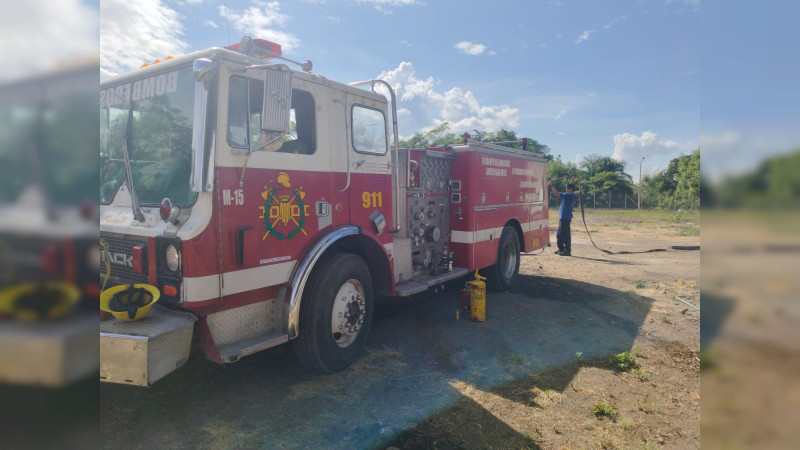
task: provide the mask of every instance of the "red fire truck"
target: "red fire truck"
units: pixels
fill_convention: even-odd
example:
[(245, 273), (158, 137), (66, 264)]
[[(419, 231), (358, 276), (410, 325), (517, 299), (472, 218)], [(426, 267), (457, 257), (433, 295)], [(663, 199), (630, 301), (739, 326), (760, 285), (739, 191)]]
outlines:
[[(377, 295), (404, 297), (431, 289), (481, 268), (498, 290), (510, 290), (518, 275), (521, 254), (549, 245), (545, 159), (534, 153), (481, 142), (421, 149), (399, 149), (394, 91), (381, 79), (342, 85), (313, 72), (311, 63), (284, 59), (277, 44), (246, 37), (238, 44), (173, 58), (109, 79), (101, 84), (101, 245), (104, 249), (100, 276), (108, 285), (146, 283), (160, 290), (161, 300), (142, 321), (101, 320), (101, 380), (147, 386), (185, 363), (193, 335), (209, 360), (226, 364), (253, 353), (291, 341), (299, 360), (312, 370), (328, 373), (343, 369), (357, 358), (366, 343)], [(380, 85), (389, 98), (375, 91)]]

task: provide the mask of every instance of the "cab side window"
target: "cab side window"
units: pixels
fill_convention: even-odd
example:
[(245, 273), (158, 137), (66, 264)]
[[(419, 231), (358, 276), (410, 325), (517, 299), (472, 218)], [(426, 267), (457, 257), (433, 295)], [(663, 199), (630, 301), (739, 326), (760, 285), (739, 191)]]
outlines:
[[(263, 103), (263, 83), (257, 80), (240, 77), (231, 77), (229, 87), (229, 104), (227, 138), (229, 146), (237, 148), (248, 148), (254, 150), (266, 142), (270, 136), (261, 137), (261, 110)], [(278, 142), (265, 146), (263, 150), (307, 155), (314, 154), (316, 147), (316, 123), (314, 98), (310, 92), (299, 89), (292, 89), (292, 95), (290, 119), (290, 131)]]
[(353, 147), (357, 152), (382, 155), (386, 153), (387, 149), (386, 120), (382, 112), (378, 110), (359, 105), (354, 105), (352, 109), (352, 133)]

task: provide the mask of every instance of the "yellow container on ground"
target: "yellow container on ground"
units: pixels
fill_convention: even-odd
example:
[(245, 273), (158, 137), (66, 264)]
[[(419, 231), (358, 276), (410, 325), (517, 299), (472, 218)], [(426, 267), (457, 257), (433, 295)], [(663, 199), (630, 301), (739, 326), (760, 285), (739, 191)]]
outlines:
[(468, 283), (470, 291), (470, 312), (471, 320), (479, 322), (484, 322), (486, 319), (486, 288), (485, 277), (479, 276), (476, 269), (475, 276), (476, 279)]

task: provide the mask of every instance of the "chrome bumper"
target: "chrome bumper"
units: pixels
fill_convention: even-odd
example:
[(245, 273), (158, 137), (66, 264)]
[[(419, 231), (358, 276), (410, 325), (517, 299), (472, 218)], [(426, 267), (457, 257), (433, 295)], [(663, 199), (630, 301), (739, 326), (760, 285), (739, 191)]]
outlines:
[(169, 310), (156, 305), (144, 319), (133, 322), (124, 322), (113, 319), (100, 322), (100, 381), (143, 386), (148, 386), (182, 366), (188, 360), (196, 317), (189, 313)]
[(99, 364), (97, 350), (98, 337), (97, 312), (76, 312), (57, 321), (37, 323), (5, 322), (0, 323), (0, 383), (55, 387), (64, 387), (96, 372)]

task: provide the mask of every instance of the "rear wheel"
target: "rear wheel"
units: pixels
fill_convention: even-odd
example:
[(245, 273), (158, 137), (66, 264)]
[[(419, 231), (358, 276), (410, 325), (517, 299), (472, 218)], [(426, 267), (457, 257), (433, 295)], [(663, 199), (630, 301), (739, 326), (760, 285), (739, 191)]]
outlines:
[(293, 342), (293, 347), (298, 358), (303, 365), (313, 370), (325, 373), (332, 373), (343, 369), (356, 360), (365, 346), (371, 323), (374, 299), (372, 282), (368, 268), (362, 259), (356, 255), (343, 253), (324, 260), (311, 276), (304, 292), (301, 305), (299, 329), (299, 335)]
[(499, 242), (498, 249), (497, 261), (495, 265), (489, 268), (487, 280), (490, 288), (499, 291), (509, 291), (514, 285), (518, 276), (521, 258), (520, 255), (520, 245), (519, 238), (515, 229), (510, 226), (506, 226), (502, 231)]

